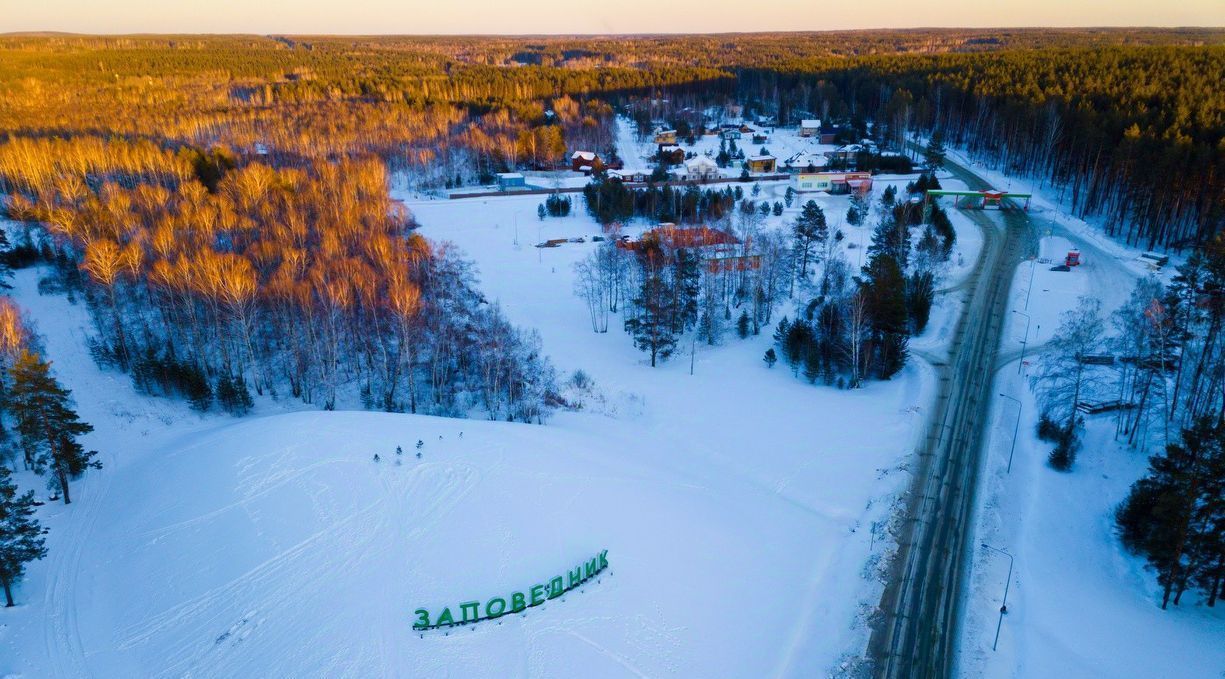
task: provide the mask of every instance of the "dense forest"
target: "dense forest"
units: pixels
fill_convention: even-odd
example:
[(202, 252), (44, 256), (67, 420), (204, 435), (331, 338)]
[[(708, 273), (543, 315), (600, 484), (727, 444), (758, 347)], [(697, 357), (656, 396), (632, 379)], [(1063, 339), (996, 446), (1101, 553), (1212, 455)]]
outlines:
[[(556, 169), (577, 148), (613, 155), (616, 112), (682, 121), (687, 112), (734, 103), (785, 123), (804, 115), (834, 121), (901, 151), (933, 132), (987, 161), (1062, 185), (1082, 215), (1102, 215), (1110, 233), (1147, 245), (1185, 246), (1204, 242), (1222, 228), (1225, 105), (1218, 86), (1225, 69), (1221, 30), (914, 31), (619, 38), (394, 38), (4, 36), (0, 40), (0, 188), (8, 215), (26, 224), (15, 245), (54, 264), (57, 286), (84, 296), (96, 320), (95, 356), (130, 373), (140, 388), (242, 413), (252, 392), (286, 395), (330, 408), (348, 388), (369, 407), (537, 420), (556, 395), (535, 337), (511, 327), (479, 294), (469, 265), (444, 244), (427, 242), (414, 233), (415, 222), (387, 196), (393, 181), (423, 190), (491, 181), (492, 173), (517, 168)], [(867, 345), (874, 357), (851, 360), (850, 379), (896, 371), (908, 333), (921, 326), (927, 287), (890, 233), (921, 221), (891, 205), (882, 206), (872, 276), (893, 277)], [(587, 208), (602, 222), (634, 218), (697, 223), (752, 223), (751, 211), (735, 216), (736, 192), (653, 188), (630, 191), (606, 182), (588, 188)], [(769, 319), (773, 300), (742, 270), (714, 296), (725, 308), (750, 300), (753, 330)], [(948, 250), (937, 219), (924, 229), (930, 254)], [(821, 307), (836, 298), (826, 288), (805, 320), (819, 328)], [(844, 359), (825, 352), (820, 374), (847, 370)], [(702, 315), (668, 316), (669, 328), (690, 328)], [(896, 305), (920, 299), (917, 315)]]

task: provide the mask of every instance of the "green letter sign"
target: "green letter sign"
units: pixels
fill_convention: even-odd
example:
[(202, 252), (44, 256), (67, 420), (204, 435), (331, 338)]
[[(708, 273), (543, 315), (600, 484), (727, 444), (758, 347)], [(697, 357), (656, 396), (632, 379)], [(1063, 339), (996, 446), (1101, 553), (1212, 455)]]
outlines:
[[(582, 585), (608, 567), (607, 550), (603, 550), (598, 555), (566, 572), (565, 576), (559, 575), (547, 580), (547, 584), (533, 584), (526, 592), (516, 591), (511, 594), (509, 608), (513, 614), (542, 604)], [(416, 619), (413, 625), (413, 630), (426, 630), (461, 625), (498, 618), (507, 613), (507, 600), (501, 597), (492, 597), (485, 605), (484, 617), (480, 615), (480, 605), (477, 600), (460, 603), (461, 619), (456, 622), (449, 606), (444, 608), (433, 621), (427, 609), (421, 608), (415, 610)]]

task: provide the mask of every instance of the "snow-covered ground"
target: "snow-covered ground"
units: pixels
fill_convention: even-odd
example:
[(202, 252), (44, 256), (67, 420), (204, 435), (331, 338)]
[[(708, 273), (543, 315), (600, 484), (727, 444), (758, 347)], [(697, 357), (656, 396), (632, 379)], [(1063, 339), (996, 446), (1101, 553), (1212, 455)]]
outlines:
[[(797, 127), (764, 128), (755, 124), (749, 126), (766, 134), (767, 140), (764, 144), (753, 144), (751, 132), (735, 141), (737, 148), (747, 156), (757, 155), (764, 146), (776, 159), (779, 171), (783, 171), (783, 162), (798, 153), (815, 154), (820, 155), (827, 151), (833, 151), (839, 145), (819, 143), (815, 137), (801, 137)], [(633, 121), (620, 115), (617, 119), (617, 152), (625, 164), (625, 170), (650, 172), (655, 165), (654, 159), (658, 149), (652, 139), (638, 140)], [(688, 154), (717, 156), (721, 141), (720, 135), (700, 135), (695, 137), (693, 145), (686, 144), (683, 139), (678, 139), (678, 145)], [(741, 161), (736, 161), (727, 167), (719, 169), (723, 177), (738, 177), (741, 173)]]
[[(542, 250), (531, 246), (542, 239), (596, 235), (600, 229), (582, 212), (541, 222), (534, 216), (539, 195), (446, 201), (405, 199), (431, 239), (452, 241), (477, 262), (486, 294), (516, 323), (540, 330), (545, 350), (564, 375), (581, 367), (597, 385), (584, 413), (560, 413), (544, 426), (359, 412), (289, 412), (280, 404), (261, 402), (254, 417), (199, 416), (178, 403), (136, 395), (125, 376), (96, 368), (85, 349), (88, 316), (62, 296), (38, 296), (36, 271), (19, 272), (15, 296), (43, 333), (56, 373), (76, 396), (83, 417), (98, 428), (84, 443), (101, 451), (105, 467), (76, 483), (73, 505), (47, 504), (38, 516), (50, 529), (48, 559), (34, 564), (17, 592), (20, 607), (0, 613), (0, 673), (31, 677), (224, 676), (710, 676), (823, 676), (863, 649), (869, 636), (865, 618), (880, 596), (877, 568), (887, 549), (886, 526), (932, 396), (932, 374), (916, 361), (895, 379), (853, 392), (810, 386), (781, 366), (767, 370), (761, 359), (770, 334), (740, 340), (730, 333), (721, 347), (683, 346), (672, 360), (652, 370), (624, 332), (592, 333), (583, 302), (572, 292), (572, 265), (595, 246), (590, 240)], [(414, 611), (506, 596), (564, 572), (603, 549), (608, 549), (608, 576), (522, 615), (448, 632), (413, 632)], [(813, 194), (834, 223), (846, 212), (847, 198)], [(762, 198), (781, 201), (786, 183), (762, 184)], [(794, 210), (766, 221), (776, 227), (795, 217)], [(848, 228), (847, 243), (870, 227)]]
[[(1025, 333), (1026, 319), (1017, 312), (1004, 336), (1001, 354), (1013, 358), (997, 371), (997, 391), (1022, 402), (997, 397), (980, 479), (976, 530), (959, 656), (960, 677), (1220, 677), (1225, 664), (1225, 609), (1197, 606), (1192, 595), (1180, 606), (1161, 611), (1159, 587), (1141, 559), (1124, 552), (1114, 530), (1114, 512), (1133, 482), (1147, 471), (1147, 455), (1115, 442), (1113, 416), (1089, 416), (1083, 448), (1071, 473), (1055, 472), (1045, 462), (1051, 446), (1036, 439), (1037, 405), (1016, 351)], [(1128, 297), (1137, 277), (1148, 273), (1133, 260), (1136, 251), (1082, 236), (1082, 232), (1047, 223), (1038, 261), (1019, 265), (1012, 285), (1012, 308), (1031, 316), (1028, 362), (1056, 330), (1061, 313), (1076, 309), (1081, 294), (1101, 299), (1105, 317)], [(1080, 249), (1085, 263), (1069, 272), (1050, 271), (1072, 247)], [(1002, 623), (999, 614), (1012, 556), (1015, 564)], [(997, 626), (1000, 630), (997, 650), (993, 650)]]

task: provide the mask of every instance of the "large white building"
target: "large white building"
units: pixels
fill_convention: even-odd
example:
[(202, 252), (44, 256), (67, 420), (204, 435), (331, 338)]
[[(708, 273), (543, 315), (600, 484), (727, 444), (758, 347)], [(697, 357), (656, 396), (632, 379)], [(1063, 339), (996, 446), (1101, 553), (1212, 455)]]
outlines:
[(699, 155), (685, 161), (682, 168), (678, 168), (675, 172), (677, 179), (684, 181), (703, 181), (718, 178), (720, 173), (717, 163), (711, 158), (704, 155)]

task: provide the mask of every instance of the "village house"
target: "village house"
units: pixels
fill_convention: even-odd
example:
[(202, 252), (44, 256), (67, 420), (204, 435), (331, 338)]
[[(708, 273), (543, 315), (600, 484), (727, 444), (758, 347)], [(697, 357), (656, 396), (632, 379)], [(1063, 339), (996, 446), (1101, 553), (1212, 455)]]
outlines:
[(629, 183), (644, 183), (648, 181), (649, 177), (649, 173), (640, 171), (618, 170), (610, 170), (608, 173), (608, 179)]
[(825, 156), (831, 163), (841, 167), (843, 169), (857, 169), (859, 154), (868, 152), (867, 148), (860, 144), (850, 144), (838, 147), (834, 150), (825, 152)]
[(814, 137), (819, 135), (822, 128), (820, 120), (814, 119), (806, 119), (801, 121), (800, 125), (799, 134), (800, 137)]
[(745, 252), (741, 240), (728, 232), (706, 226), (680, 227), (672, 223), (664, 223), (645, 232), (638, 240), (626, 236), (615, 242), (618, 248), (632, 251), (657, 246), (670, 261), (675, 256), (675, 252), (681, 248), (701, 251), (703, 262), (709, 272), (754, 270), (760, 267), (760, 255)]
[(577, 151), (572, 154), (571, 161), (571, 169), (575, 171), (581, 171), (587, 173), (603, 168), (603, 163), (599, 157), (595, 152), (585, 151)]
[(753, 144), (764, 144), (768, 142), (768, 136), (763, 132), (757, 132), (753, 134), (752, 141)]
[(717, 163), (709, 157), (704, 155), (699, 155), (685, 161), (683, 167), (676, 170), (673, 175), (680, 181), (697, 181), (702, 182), (711, 180), (719, 177), (719, 169)]
[(872, 177), (870, 172), (820, 172), (814, 173), (802, 172), (794, 176), (794, 187), (797, 192), (809, 192), (824, 191), (834, 195), (853, 193), (864, 195), (872, 190)]
[(750, 172), (757, 173), (772, 173), (776, 171), (776, 158), (771, 155), (755, 155), (747, 158), (746, 163), (747, 168)]
[(661, 129), (655, 131), (654, 138), (654, 143), (661, 146), (668, 145), (672, 145), (677, 143), (677, 134), (676, 130), (670, 129)]
[(726, 128), (721, 131), (722, 140), (738, 140), (742, 138), (742, 132), (737, 128)]
[(825, 125), (820, 127), (819, 136), (819, 143), (824, 144), (833, 144), (841, 130), (840, 126), (834, 125)]
[(782, 162), (782, 166), (785, 170), (815, 172), (823, 168), (828, 164), (824, 154), (811, 152), (799, 152)]
[(661, 161), (669, 165), (676, 165), (682, 163), (685, 159), (685, 151), (678, 145), (673, 144), (671, 145), (661, 145), (659, 148), (658, 156)]

